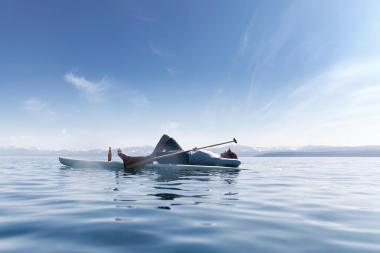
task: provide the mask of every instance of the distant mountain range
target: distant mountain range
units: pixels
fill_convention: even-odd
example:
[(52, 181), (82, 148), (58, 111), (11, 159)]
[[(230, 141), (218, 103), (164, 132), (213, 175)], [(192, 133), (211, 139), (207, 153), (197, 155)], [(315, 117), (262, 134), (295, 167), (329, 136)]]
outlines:
[[(235, 145), (230, 148), (239, 155), (237, 156), (246, 157), (380, 157), (380, 146), (368, 146), (346, 147), (322, 146), (307, 146), (298, 148), (292, 147), (276, 147), (272, 148), (254, 147), (238, 145)], [(75, 151), (67, 150), (44, 150), (33, 148), (5, 147), (0, 147), (0, 156), (56, 156), (79, 157), (107, 157), (107, 150), (93, 149), (95, 150), (79, 150)], [(149, 146), (142, 146), (140, 147), (129, 147), (123, 148), (124, 153), (134, 156), (146, 155), (152, 152), (153, 147)], [(218, 147), (209, 149), (210, 150), (217, 153), (221, 153), (229, 147)], [(116, 150), (113, 150), (113, 154), (116, 155)]]
[(367, 146), (345, 147), (323, 146), (306, 146), (300, 148), (291, 150), (287, 149), (279, 150), (273, 150), (268, 152), (264, 152), (256, 156), (265, 157), (380, 157), (380, 146)]
[[(45, 150), (34, 148), (5, 147), (0, 147), (0, 156), (56, 156), (79, 157), (107, 157), (108, 150), (92, 149), (94, 150)], [(128, 147), (123, 149), (124, 153), (129, 154), (133, 156), (137, 156), (149, 154), (153, 149), (153, 147), (147, 146), (142, 146), (140, 147)], [(118, 150), (114, 149), (116, 150), (112, 150), (113, 154), (116, 155)]]

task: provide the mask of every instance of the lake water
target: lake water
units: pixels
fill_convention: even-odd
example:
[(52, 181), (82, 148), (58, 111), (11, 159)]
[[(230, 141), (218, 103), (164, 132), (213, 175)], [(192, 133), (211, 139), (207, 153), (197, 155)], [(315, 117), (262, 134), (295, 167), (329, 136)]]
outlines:
[(143, 172), (136, 174), (89, 168), (75, 169), (61, 166), (55, 158), (4, 158), (0, 159), (0, 252), (203, 252), (380, 252), (380, 158), (243, 158), (242, 171), (229, 173), (181, 172)]

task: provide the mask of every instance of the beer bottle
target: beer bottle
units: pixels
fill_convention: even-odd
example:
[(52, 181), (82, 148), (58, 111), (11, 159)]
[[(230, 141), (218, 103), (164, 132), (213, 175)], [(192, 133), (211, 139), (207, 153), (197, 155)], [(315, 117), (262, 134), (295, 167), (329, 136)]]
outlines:
[(109, 163), (112, 159), (112, 154), (111, 147), (109, 147), (108, 154), (108, 161)]

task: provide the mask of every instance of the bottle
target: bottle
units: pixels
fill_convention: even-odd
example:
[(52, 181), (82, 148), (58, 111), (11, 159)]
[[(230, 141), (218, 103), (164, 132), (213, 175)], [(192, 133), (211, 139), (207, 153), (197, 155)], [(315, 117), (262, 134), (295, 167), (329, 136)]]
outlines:
[(109, 147), (108, 154), (108, 161), (109, 163), (112, 159), (112, 154), (111, 147)]

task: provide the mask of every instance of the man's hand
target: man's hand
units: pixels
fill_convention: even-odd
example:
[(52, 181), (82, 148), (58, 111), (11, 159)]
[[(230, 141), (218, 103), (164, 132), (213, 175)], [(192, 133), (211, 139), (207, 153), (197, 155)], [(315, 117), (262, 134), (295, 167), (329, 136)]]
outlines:
[(119, 147), (117, 150), (118, 156), (121, 152), (122, 154), (122, 151)]
[(194, 146), (193, 151), (197, 151), (198, 149), (199, 148), (195, 147)]

